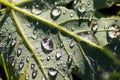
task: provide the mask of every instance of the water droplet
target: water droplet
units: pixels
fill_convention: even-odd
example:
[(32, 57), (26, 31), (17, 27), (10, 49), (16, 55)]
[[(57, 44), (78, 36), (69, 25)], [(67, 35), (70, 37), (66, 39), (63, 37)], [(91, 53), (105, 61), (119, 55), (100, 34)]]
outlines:
[(19, 65), (18, 70), (21, 70), (24, 66), (24, 62), (20, 62)]
[(47, 59), (48, 62), (51, 58), (51, 56), (48, 56)]
[(61, 49), (63, 47), (63, 43), (61, 43), (60, 46)]
[(43, 75), (42, 80), (46, 80), (46, 79)]
[(54, 19), (58, 18), (61, 14), (61, 9), (58, 7), (54, 8), (53, 8), (51, 12), (52, 18)]
[(6, 52), (6, 46), (2, 44), (2, 46), (0, 46), (0, 53), (2, 53)]
[(66, 11), (63, 11), (63, 14), (66, 14)]
[(74, 56), (70, 55), (68, 56), (68, 60), (67, 60), (70, 65), (72, 61), (72, 57)]
[(14, 47), (17, 41), (15, 37), (13, 40), (12, 38), (11, 46), (13, 46)]
[(90, 57), (87, 58), (89, 59), (91, 66), (94, 67), (92, 68), (96, 70), (97, 69), (97, 65), (95, 61), (93, 61), (95, 60)]
[(73, 48), (75, 44), (76, 43), (72, 41), (69, 46), (71, 47), (69, 48)]
[(25, 60), (24, 59), (23, 55), (21, 58), (21, 61)]
[(60, 62), (58, 62), (57, 65), (58, 67), (60, 64)]
[(54, 68), (50, 68), (48, 71), (49, 75), (52, 76), (52, 77), (57, 75), (58, 71)]
[(12, 60), (12, 66), (14, 67), (16, 63), (16, 61), (15, 56)]
[(74, 31), (74, 28), (72, 26), (71, 31)]
[(90, 1), (87, 1), (87, 5), (90, 5)]
[(30, 59), (30, 57), (28, 55), (26, 58), (26, 62), (28, 63)]
[(37, 32), (37, 29), (34, 29), (33, 32), (34, 36)]
[(86, 11), (86, 7), (85, 4), (80, 4), (82, 5), (78, 7), (78, 12), (83, 13)]
[(72, 13), (71, 12), (70, 17), (73, 17), (75, 15)]
[(44, 58), (39, 59), (43, 62), (44, 60)]
[(34, 69), (35, 65), (35, 64), (32, 63), (31, 65), (31, 69)]
[(52, 51), (53, 49), (53, 41), (49, 38), (44, 38), (41, 43), (44, 50), (47, 51)]
[(96, 32), (98, 28), (98, 26), (97, 22), (93, 22), (91, 26), (91, 30), (94, 32)]
[(10, 33), (9, 32), (8, 39), (10, 40), (12, 38), (12, 34)]
[(109, 30), (108, 33), (109, 37), (113, 39), (114, 38), (118, 38), (120, 35), (120, 29), (118, 25), (113, 25), (109, 27), (110, 32)]
[(59, 52), (56, 52), (56, 56), (55, 56), (58, 61), (62, 56), (62, 55), (61, 51), (57, 51)]
[(20, 56), (22, 52), (22, 50), (23, 49), (19, 48), (17, 50), (17, 55)]
[(34, 69), (33, 68), (32, 74), (32, 78), (35, 79), (38, 73), (38, 71)]
[(42, 13), (43, 12), (39, 9), (38, 8), (38, 7), (33, 6), (33, 9), (31, 11), (33, 14), (38, 15)]
[(25, 76), (25, 80), (29, 80), (29, 75), (28, 74)]

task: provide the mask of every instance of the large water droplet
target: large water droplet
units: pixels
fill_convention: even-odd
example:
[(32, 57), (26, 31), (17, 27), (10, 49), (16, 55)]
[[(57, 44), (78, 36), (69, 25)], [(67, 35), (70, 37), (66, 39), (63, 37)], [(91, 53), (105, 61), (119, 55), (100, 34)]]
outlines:
[(56, 7), (52, 9), (51, 14), (52, 18), (54, 19), (58, 18), (61, 14), (61, 9), (58, 7)]
[(78, 12), (83, 13), (86, 11), (86, 5), (85, 4), (81, 4), (78, 8)]
[(62, 56), (62, 55), (61, 51), (57, 51), (59, 52), (56, 52), (56, 56), (55, 56), (58, 61)]
[(33, 6), (33, 9), (31, 11), (33, 14), (38, 15), (42, 13), (43, 12), (39, 9), (38, 8), (38, 7)]
[(35, 65), (35, 64), (32, 63), (31, 65), (31, 69), (34, 69)]
[(118, 25), (113, 25), (109, 27), (110, 32), (109, 30), (108, 32), (108, 36), (113, 39), (114, 38), (118, 38), (120, 35), (120, 29)]
[(49, 38), (44, 38), (41, 43), (42, 47), (45, 51), (49, 51), (48, 52), (53, 50), (53, 41)]
[(23, 49), (19, 48), (17, 50), (17, 56), (20, 56), (22, 52), (22, 50)]
[(24, 62), (20, 62), (19, 65), (18, 70), (21, 70), (24, 66)]
[(38, 73), (38, 71), (34, 69), (33, 68), (32, 74), (32, 78), (35, 79)]
[(54, 68), (50, 68), (48, 71), (49, 75), (53, 77), (57, 75), (58, 71)]

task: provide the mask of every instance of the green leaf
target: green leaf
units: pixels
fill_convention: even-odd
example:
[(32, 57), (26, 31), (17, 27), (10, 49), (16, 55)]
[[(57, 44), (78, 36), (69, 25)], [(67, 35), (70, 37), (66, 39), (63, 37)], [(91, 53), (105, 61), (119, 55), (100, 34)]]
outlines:
[[(87, 80), (96, 80), (99, 76), (102, 80), (101, 76), (106, 72), (109, 72), (108, 67), (111, 69), (111, 72), (115, 71), (119, 71), (119, 66), (113, 63), (119, 64), (117, 57), (119, 57), (118, 53), (119, 53), (118, 45), (119, 41), (119, 27), (115, 27), (117, 25), (119, 26), (119, 19), (113, 18), (115, 17), (109, 18), (111, 17), (105, 18), (96, 18), (96, 14), (101, 16), (99, 17), (105, 17), (95, 12), (94, 8), (98, 8), (93, 5), (96, 2), (92, 1), (88, 4), (89, 1), (83, 1), (83, 2), (75, 0), (55, 0), (51, 1), (45, 0), (38, 1), (40, 0), (14, 0), (10, 3), (6, 1), (0, 0), (0, 3), (7, 6), (6, 13), (0, 15), (0, 45), (1, 61), (6, 73), (7, 79), (16, 80), (34, 80), (32, 79), (39, 80), (73, 80), (72, 73), (73, 73), (80, 78)], [(111, 35), (117, 34), (111, 38), (107, 38)], [(104, 65), (103, 61), (107, 63)], [(115, 49), (111, 49), (111, 45), (113, 48)], [(118, 66), (115, 69), (114, 66)], [(111, 29), (112, 26), (112, 31)], [(107, 48), (104, 47), (109, 47)]]

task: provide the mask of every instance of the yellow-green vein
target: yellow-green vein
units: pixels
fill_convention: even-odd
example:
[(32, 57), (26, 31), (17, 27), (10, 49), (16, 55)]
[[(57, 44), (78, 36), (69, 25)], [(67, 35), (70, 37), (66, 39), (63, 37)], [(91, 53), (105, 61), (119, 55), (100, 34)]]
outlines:
[(2, 62), (3, 68), (4, 68), (7, 79), (8, 80), (10, 79), (7, 69), (5, 61), (4, 56), (5, 55), (1, 54)]

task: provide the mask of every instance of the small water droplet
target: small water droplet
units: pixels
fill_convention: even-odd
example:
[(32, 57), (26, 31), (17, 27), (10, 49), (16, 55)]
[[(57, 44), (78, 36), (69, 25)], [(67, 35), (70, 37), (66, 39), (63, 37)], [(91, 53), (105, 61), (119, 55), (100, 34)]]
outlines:
[(12, 38), (12, 34), (10, 33), (9, 32), (8, 39), (10, 40)]
[(29, 75), (28, 74), (25, 76), (25, 80), (29, 80)]
[(21, 58), (21, 61), (25, 60), (24, 59), (23, 55)]
[(70, 17), (73, 17), (75, 15), (72, 13), (71, 12)]
[(4, 52), (2, 53), (6, 52), (6, 45), (1, 44), (3, 45), (1, 46), (0, 47), (0, 53), (1, 53)]
[(58, 61), (62, 56), (62, 55), (61, 51), (57, 51), (59, 52), (56, 52), (56, 56), (55, 56)]
[(73, 48), (75, 44), (76, 43), (72, 41), (69, 46), (71, 47), (69, 48)]
[(53, 41), (49, 38), (44, 38), (41, 43), (42, 46), (45, 51), (52, 51), (53, 49)]
[(23, 49), (19, 48), (17, 50), (17, 56), (20, 56), (22, 52), (22, 50)]
[(38, 71), (34, 69), (33, 68), (32, 74), (32, 78), (35, 79), (38, 73)]
[(35, 65), (35, 64), (32, 63), (31, 65), (31, 69), (34, 69)]
[(96, 32), (98, 28), (98, 26), (97, 22), (93, 22), (91, 26), (91, 30), (94, 32)]
[(15, 37), (13, 40), (12, 38), (11, 46), (13, 46), (14, 47), (17, 41), (17, 39)]
[(26, 62), (28, 63), (30, 59), (30, 57), (28, 55), (26, 58)]
[(19, 65), (18, 70), (21, 70), (24, 66), (24, 62), (20, 62)]
[(74, 31), (74, 28), (72, 26), (71, 31)]
[(78, 12), (83, 13), (86, 11), (86, 7), (85, 4), (80, 4), (82, 5), (78, 7)]
[(95, 60), (90, 57), (87, 58), (89, 59), (91, 66), (94, 67), (92, 68), (96, 70), (97, 69), (97, 65), (95, 61), (93, 61)]
[(58, 7), (54, 8), (53, 8), (51, 12), (51, 15), (53, 19), (54, 19), (58, 18), (61, 14), (61, 9)]
[(58, 62), (57, 65), (58, 67), (60, 64), (60, 62)]
[(31, 11), (33, 14), (38, 15), (42, 13), (43, 12), (39, 9), (38, 8), (38, 7), (33, 6), (33, 9)]
[(35, 35), (37, 33), (37, 29), (34, 29), (33, 31), (33, 35)]
[(57, 50), (59, 46), (59, 45), (57, 42), (56, 47)]
[(12, 60), (12, 66), (14, 67), (16, 63), (16, 61), (15, 56)]
[(63, 43), (61, 43), (60, 46), (61, 49), (63, 47)]
[(63, 11), (63, 14), (66, 14), (66, 11)]
[(57, 75), (58, 71), (54, 68), (50, 68), (48, 71), (49, 75), (52, 76), (52, 77)]
[(87, 5), (90, 5), (90, 1), (87, 1)]
[(68, 60), (67, 60), (70, 65), (72, 61), (72, 55), (69, 55), (68, 58)]
[(44, 58), (39, 59), (43, 62), (44, 60)]
[(48, 56), (47, 59), (48, 62), (51, 58), (51, 56)]

